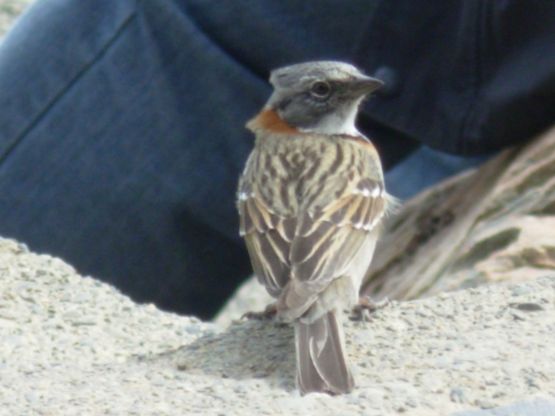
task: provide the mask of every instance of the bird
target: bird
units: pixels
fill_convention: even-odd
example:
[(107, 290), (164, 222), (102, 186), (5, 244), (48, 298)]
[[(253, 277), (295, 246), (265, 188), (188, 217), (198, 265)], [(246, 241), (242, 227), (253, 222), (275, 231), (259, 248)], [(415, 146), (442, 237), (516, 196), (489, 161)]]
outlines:
[(239, 180), (237, 200), (240, 222), (240, 235), (244, 238), (254, 272), (259, 280), (276, 300), (267, 310), (275, 313), (280, 320), (293, 323), (295, 335), (296, 365), (296, 382), (301, 394), (319, 392), (333, 395), (351, 392), (355, 385), (350, 364), (346, 355), (342, 317), (344, 311), (358, 304), (361, 283), (370, 265), (382, 221), (394, 199), (385, 192), (382, 167), (376, 147), (356, 128), (355, 122), (360, 105), (367, 96), (383, 85), (382, 81), (366, 75), (350, 63), (336, 61), (314, 61), (294, 64), (273, 70), (269, 76), (273, 92), (261, 111), (245, 125), (255, 135), (255, 142)]

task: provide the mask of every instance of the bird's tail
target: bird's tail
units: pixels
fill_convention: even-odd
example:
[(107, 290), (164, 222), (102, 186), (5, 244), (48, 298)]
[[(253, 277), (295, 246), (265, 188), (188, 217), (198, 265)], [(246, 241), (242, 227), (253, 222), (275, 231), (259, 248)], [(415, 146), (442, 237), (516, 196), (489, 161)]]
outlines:
[(345, 353), (344, 338), (342, 324), (337, 320), (336, 311), (330, 311), (311, 323), (295, 322), (295, 334), (297, 365), (297, 381), (301, 395), (310, 392), (324, 392), (332, 394), (349, 393), (355, 385)]

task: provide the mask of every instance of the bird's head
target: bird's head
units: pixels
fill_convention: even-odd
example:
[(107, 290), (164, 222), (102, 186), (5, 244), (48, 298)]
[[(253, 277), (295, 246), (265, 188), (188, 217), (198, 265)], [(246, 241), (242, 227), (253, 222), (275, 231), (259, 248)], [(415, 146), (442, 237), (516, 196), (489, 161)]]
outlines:
[(302, 131), (326, 134), (342, 134), (357, 135), (355, 120), (359, 106), (364, 97), (383, 85), (382, 81), (365, 75), (352, 65), (334, 61), (318, 61), (292, 65), (274, 70), (271, 74), (270, 81), (274, 88), (273, 93), (266, 105), (267, 109), (274, 110), (284, 122)]

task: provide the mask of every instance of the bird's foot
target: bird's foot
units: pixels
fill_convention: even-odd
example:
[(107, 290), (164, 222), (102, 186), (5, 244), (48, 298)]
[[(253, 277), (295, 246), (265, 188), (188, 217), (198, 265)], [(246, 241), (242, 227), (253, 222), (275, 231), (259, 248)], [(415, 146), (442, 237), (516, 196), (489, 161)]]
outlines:
[(390, 304), (390, 301), (387, 297), (379, 301), (375, 301), (368, 296), (361, 296), (359, 299), (359, 303), (354, 307), (351, 312), (350, 319), (354, 321), (370, 321), (371, 314), (378, 310), (383, 308)]
[(275, 302), (268, 305), (263, 311), (256, 312), (252, 311), (244, 313), (240, 319), (255, 320), (271, 320), (276, 316), (277, 312), (277, 306)]

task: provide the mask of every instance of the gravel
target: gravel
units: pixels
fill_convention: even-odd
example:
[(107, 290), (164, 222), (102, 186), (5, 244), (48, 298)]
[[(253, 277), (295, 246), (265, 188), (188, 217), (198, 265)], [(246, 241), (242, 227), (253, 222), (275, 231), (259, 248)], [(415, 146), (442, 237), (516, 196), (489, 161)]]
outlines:
[(43, 414), (48, 415), (75, 414), (133, 414), (134, 409), (157, 413), (171, 409), (173, 391), (182, 392), (184, 387), (176, 381), (172, 388), (156, 389), (162, 380), (180, 380), (180, 373), (168, 374), (164, 369), (150, 371), (142, 366), (128, 364), (133, 356), (151, 356), (172, 350), (215, 331), (216, 327), (193, 318), (182, 317), (157, 310), (153, 305), (137, 305), (113, 288), (94, 279), (80, 276), (72, 268), (56, 258), (31, 254), (24, 246), (8, 240), (0, 240), (0, 382), (0, 414), (19, 415)]
[(352, 394), (334, 397), (318, 394), (301, 397), (296, 391), (294, 381), (294, 352), (291, 327), (271, 322), (237, 321), (226, 327), (160, 311), (151, 305), (137, 305), (110, 286), (90, 278), (80, 276), (61, 260), (29, 252), (23, 245), (7, 240), (0, 240), (0, 415), (113, 415), (193, 415), (307, 415), (397, 415), (555, 415), (555, 275), (516, 285), (493, 285), (416, 301), (394, 303), (375, 313), (369, 322), (346, 322), (348, 350), (354, 364), (358, 387)]

